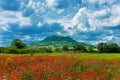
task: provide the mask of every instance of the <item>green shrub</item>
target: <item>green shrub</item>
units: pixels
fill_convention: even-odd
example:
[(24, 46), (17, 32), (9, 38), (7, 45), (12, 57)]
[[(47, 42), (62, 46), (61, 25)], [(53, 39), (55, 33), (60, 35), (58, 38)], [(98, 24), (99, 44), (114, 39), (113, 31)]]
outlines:
[(62, 48), (63, 51), (69, 51), (69, 49), (67, 45), (64, 45)]
[(21, 49), (20, 52), (20, 54), (29, 54), (37, 52), (33, 49)]
[(61, 49), (59, 48), (57, 48), (53, 51), (57, 52), (61, 52)]
[(4, 53), (4, 49), (6, 49), (4, 47), (0, 47), (0, 53)]
[(87, 52), (87, 50), (85, 46), (78, 44), (74, 46), (73, 45), (73, 50), (76, 51), (83, 52)]
[(5, 53), (10, 54), (19, 54), (20, 53), (19, 49), (14, 48), (10, 47), (8, 49), (7, 47), (4, 51)]
[(42, 47), (44, 48), (40, 48), (39, 47), (38, 52), (43, 53), (52, 53), (53, 52), (51, 48)]

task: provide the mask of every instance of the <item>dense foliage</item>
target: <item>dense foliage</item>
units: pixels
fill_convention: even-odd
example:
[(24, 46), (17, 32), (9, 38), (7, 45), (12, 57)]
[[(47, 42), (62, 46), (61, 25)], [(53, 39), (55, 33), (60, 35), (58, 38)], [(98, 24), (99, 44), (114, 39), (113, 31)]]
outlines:
[[(120, 47), (115, 43), (99, 43), (97, 46), (97, 48), (85, 46), (81, 44), (78, 43), (77, 45), (77, 43), (73, 45), (67, 45), (63, 43), (62, 46), (63, 47), (58, 48), (60, 47), (51, 47), (53, 46), (49, 47), (47, 46), (41, 47), (37, 47), (33, 48), (27, 47), (25, 43), (23, 43), (23, 41), (19, 39), (15, 39), (15, 41), (14, 39), (9, 47), (0, 47), (0, 53), (15, 54), (27, 54), (31, 53), (29, 54), (38, 53), (47, 53), (60, 52), (64, 51), (69, 52), (67, 51), (78, 52), (93, 53), (99, 52), (100, 53), (120, 53)], [(59, 43), (58, 41), (57, 43)]]
[(14, 47), (20, 49), (25, 48), (25, 44), (19, 39), (16, 39), (12, 41), (11, 46), (12, 47)]
[(115, 43), (99, 43), (97, 46), (98, 52), (105, 53), (119, 53), (119, 49), (120, 49), (118, 45)]
[(65, 44), (62, 48), (63, 51), (68, 51), (69, 49), (70, 48), (66, 45)]
[(87, 52), (87, 50), (85, 46), (81, 45), (77, 45), (73, 46), (74, 48), (73, 47), (74, 51)]

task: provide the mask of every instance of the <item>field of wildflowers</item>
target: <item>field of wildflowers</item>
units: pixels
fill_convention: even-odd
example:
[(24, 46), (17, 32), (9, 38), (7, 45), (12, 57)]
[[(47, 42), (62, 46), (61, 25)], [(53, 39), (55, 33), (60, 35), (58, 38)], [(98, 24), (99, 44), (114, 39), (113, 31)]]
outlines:
[(115, 60), (113, 59), (109, 60), (101, 59), (83, 58), (85, 59), (80, 58), (64, 56), (41, 56), (43, 55), (35, 56), (18, 56), (4, 55), (0, 55), (0, 80), (120, 80), (120, 60)]

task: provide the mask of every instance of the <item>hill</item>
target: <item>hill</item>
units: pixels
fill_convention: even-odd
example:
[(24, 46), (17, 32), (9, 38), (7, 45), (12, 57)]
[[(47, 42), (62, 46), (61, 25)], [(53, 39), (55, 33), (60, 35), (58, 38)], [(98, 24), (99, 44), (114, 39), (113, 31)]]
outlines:
[(68, 36), (48, 36), (50, 37), (46, 37), (44, 40), (36, 42), (31, 43), (27, 45), (29, 48), (33, 48), (46, 47), (57, 48), (61, 48), (65, 45), (69, 45), (67, 46), (72, 47), (75, 45), (80, 44), (88, 48), (89, 47), (94, 47), (94, 46), (80, 42), (75, 41), (75, 40)]
[(77, 42), (68, 36), (64, 36), (66, 37), (62, 36), (51, 36), (46, 38), (41, 42), (66, 42), (75, 43)]

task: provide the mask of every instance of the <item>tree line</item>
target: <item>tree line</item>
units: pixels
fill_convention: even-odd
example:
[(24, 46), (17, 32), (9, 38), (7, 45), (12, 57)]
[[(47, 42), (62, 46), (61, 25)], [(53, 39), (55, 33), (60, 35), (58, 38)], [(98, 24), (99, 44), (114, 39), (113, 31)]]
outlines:
[(53, 50), (52, 48), (48, 47), (42, 47), (37, 49), (33, 48), (35, 49), (31, 48), (27, 48), (25, 43), (21, 42), (23, 41), (19, 39), (15, 39), (15, 41), (14, 39), (9, 47), (0, 47), (0, 53), (16, 54), (26, 54), (30, 53), (32, 55), (34, 53), (47, 53), (60, 52), (64, 52), (62, 51), (66, 52), (71, 51), (75, 52), (88, 53), (120, 53), (120, 48), (118, 44), (116, 43), (98, 43), (97, 47), (96, 48), (90, 47), (86, 47), (80, 44), (75, 45), (71, 48), (67, 45), (63, 45), (63, 47), (61, 48), (57, 48)]
[[(73, 46), (73, 51), (87, 52), (90, 53), (88, 52), (93, 53), (120, 53), (120, 46), (116, 43), (106, 43), (100, 42), (102, 43), (98, 43), (96, 48), (91, 48), (93, 47), (86, 48), (85, 46), (81, 45), (77, 45)], [(69, 51), (68, 46), (63, 46), (63, 50)]]

